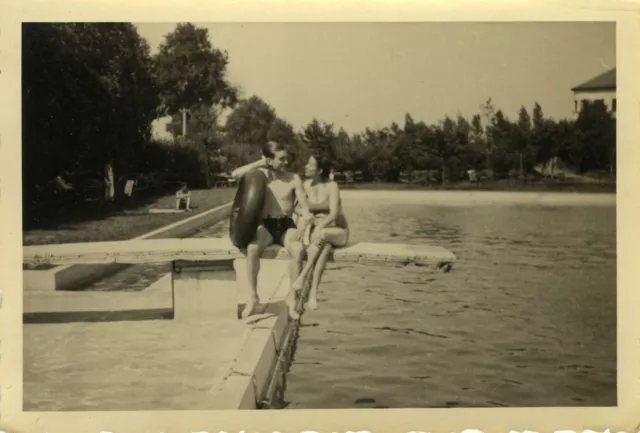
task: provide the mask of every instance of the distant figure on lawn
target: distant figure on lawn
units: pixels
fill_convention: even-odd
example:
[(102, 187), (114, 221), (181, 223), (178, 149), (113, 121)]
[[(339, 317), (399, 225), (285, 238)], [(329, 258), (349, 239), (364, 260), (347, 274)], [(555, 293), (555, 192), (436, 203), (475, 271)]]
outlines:
[(472, 168), (471, 168), (467, 170), (468, 177), (471, 184), (476, 184), (474, 185), (479, 186), (479, 178), (476, 170)]
[(186, 182), (182, 182), (181, 186), (176, 193), (176, 209), (179, 210), (184, 209), (182, 210), (190, 211), (198, 206), (191, 203), (191, 195)]

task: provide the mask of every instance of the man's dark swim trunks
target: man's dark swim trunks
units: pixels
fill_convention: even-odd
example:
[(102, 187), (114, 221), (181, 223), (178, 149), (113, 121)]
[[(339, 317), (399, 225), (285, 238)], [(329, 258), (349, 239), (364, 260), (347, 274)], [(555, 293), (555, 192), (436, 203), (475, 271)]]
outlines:
[(263, 220), (263, 225), (273, 238), (274, 243), (281, 245), (283, 245), (283, 237), (287, 230), (292, 228), (295, 229), (296, 227), (295, 223), (291, 217), (285, 216), (279, 217), (265, 217)]

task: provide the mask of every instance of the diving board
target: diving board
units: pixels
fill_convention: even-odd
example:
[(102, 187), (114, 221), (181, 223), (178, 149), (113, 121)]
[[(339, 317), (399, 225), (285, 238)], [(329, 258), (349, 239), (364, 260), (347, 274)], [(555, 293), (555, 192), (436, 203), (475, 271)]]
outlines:
[[(247, 252), (234, 247), (229, 238), (191, 238), (187, 239), (156, 239), (62, 244), (23, 246), (23, 263), (30, 265), (104, 264), (115, 263), (129, 264), (186, 261), (211, 262), (237, 259), (245, 256)], [(432, 265), (450, 268), (456, 260), (456, 256), (443, 247), (423, 244), (408, 244), (357, 242), (335, 250), (330, 260), (373, 265), (401, 266), (412, 264), (424, 266)], [(267, 259), (288, 259), (289, 255), (286, 249), (276, 244), (266, 248), (261, 257)]]

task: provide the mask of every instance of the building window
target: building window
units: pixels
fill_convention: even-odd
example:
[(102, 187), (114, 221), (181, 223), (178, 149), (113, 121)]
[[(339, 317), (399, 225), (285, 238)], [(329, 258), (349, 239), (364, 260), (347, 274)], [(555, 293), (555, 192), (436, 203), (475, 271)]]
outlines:
[(576, 100), (574, 100), (574, 113), (577, 113), (578, 111), (578, 101)]
[(612, 111), (615, 112), (616, 112), (617, 108), (617, 99), (615, 98), (613, 98), (612, 103)]

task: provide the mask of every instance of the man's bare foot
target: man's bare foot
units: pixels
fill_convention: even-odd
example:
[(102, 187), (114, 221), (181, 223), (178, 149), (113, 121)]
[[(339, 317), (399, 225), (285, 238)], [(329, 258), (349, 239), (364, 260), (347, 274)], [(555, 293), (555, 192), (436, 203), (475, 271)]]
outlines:
[(299, 319), (300, 317), (299, 313), (297, 312), (296, 305), (296, 298), (295, 293), (296, 292), (292, 291), (291, 292), (287, 297), (286, 302), (285, 300), (287, 307), (288, 305), (289, 312), (289, 316), (294, 320)]
[(259, 297), (257, 296), (252, 296), (245, 306), (241, 316), (244, 319), (248, 317), (255, 312), (255, 311), (257, 307), (260, 303)]
[(306, 304), (306, 308), (307, 308), (310, 310), (317, 310), (318, 308), (318, 302), (316, 298), (311, 296)]

